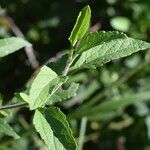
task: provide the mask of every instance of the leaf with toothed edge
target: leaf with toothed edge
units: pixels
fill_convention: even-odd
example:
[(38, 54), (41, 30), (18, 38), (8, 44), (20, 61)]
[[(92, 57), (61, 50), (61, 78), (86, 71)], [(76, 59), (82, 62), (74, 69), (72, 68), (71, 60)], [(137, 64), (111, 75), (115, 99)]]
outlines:
[(61, 109), (54, 107), (52, 107), (48, 109), (42, 109), (36, 110), (34, 115), (33, 122), (34, 125), (36, 129), (39, 133), (41, 137), (44, 141), (50, 150), (76, 150), (77, 146), (71, 130), (65, 116), (60, 110)]
[(74, 64), (73, 66), (72, 64), (71, 70), (73, 70), (83, 68), (92, 68), (103, 65), (104, 64), (112, 60), (127, 56), (132, 54), (133, 53), (150, 48), (150, 43), (145, 42), (141, 40), (137, 40), (126, 36), (125, 34), (115, 31), (110, 32), (106, 32), (100, 31), (102, 32), (91, 33), (87, 33), (82, 39), (78, 48), (77, 49), (78, 54), (80, 54), (80, 55)]

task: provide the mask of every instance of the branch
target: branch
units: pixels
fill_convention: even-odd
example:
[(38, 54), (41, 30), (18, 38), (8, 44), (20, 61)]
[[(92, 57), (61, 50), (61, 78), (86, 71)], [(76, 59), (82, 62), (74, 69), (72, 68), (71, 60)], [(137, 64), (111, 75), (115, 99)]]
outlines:
[(99, 29), (100, 31), (100, 29), (102, 26), (100, 22), (97, 22), (97, 23), (93, 25), (90, 29), (90, 32), (97, 32)]
[[(6, 14), (2, 15), (6, 18), (10, 25), (10, 28), (11, 30), (14, 34), (15, 35), (18, 37), (25, 39), (25, 36), (24, 35), (19, 28), (15, 23), (13, 19), (9, 16)], [(31, 65), (33, 69), (34, 69), (38, 68), (39, 64), (38, 61), (37, 61), (35, 56), (33, 47), (25, 47), (25, 51)]]
[(0, 110), (11, 109), (21, 107), (23, 107), (27, 105), (28, 104), (24, 102), (24, 103), (13, 104), (2, 106), (0, 106)]

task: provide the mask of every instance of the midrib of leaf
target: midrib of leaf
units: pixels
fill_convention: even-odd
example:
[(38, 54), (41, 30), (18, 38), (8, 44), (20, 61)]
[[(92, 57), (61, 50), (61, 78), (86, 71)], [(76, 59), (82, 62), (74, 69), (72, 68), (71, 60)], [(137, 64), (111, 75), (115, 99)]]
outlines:
[[(78, 23), (74, 31), (75, 32), (77, 32), (77, 29), (81, 30), (80, 29), (80, 28), (84, 23), (86, 20), (84, 19), (86, 15), (86, 13), (85, 11), (83, 16), (82, 17), (80, 12), (79, 16), (78, 20), (77, 20), (78, 22), (79, 18), (82, 20), (80, 23)], [(71, 35), (73, 39), (73, 40), (77, 38), (78, 38), (79, 35), (77, 34), (71, 34)], [(80, 18), (80, 17), (81, 17), (82, 18)]]
[[(45, 135), (47, 140), (49, 140), (49, 132), (46, 130), (51, 130), (52, 133), (53, 131), (49, 125), (47, 129), (45, 127), (44, 129), (46, 118), (45, 120), (44, 115), (42, 116), (42, 114), (39, 114), (38, 120), (39, 119), (38, 123), (40, 123), (40, 127), (42, 127), (42, 133), (43, 131), (44, 133), (43, 134)], [(53, 140), (52, 142), (55, 146), (55, 147), (52, 148), (56, 148), (56, 147), (55, 139), (54, 134), (51, 134), (51, 136)], [(47, 143), (47, 142), (43, 136), (40, 137), (46, 142), (46, 143), (49, 148), (50, 149), (51, 149), (49, 145), (49, 143)], [(39, 127), (35, 129), (40, 133), (41, 133), (41, 132), (39, 128)], [(39, 113), (41, 112), (37, 112), (39, 111), (37, 110), (36, 109), (37, 113)], [(42, 117), (40, 117), (41, 115)]]
[[(45, 130), (43, 121), (40, 117), (40, 122), (42, 127), (42, 131), (43, 129), (45, 136), (46, 134), (46, 139), (49, 139), (48, 134), (49, 133)], [(44, 140), (44, 139), (43, 138), (43, 140)]]

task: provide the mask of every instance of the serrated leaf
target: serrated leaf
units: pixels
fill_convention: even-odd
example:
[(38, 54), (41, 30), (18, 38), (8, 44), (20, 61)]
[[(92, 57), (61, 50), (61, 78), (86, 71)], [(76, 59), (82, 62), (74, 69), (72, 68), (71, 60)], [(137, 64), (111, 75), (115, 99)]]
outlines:
[(23, 39), (14, 37), (12, 37), (10, 38), (0, 39), (0, 58), (1, 58), (15, 52), (16, 51), (17, 51), (22, 48), (26, 46), (31, 46), (31, 44)]
[(50, 150), (75, 150), (76, 148), (76, 143), (74, 138), (73, 137), (72, 132), (67, 121), (65, 116), (60, 110), (60, 109), (53, 107), (52, 107), (48, 109), (44, 109), (36, 110), (34, 115), (33, 122), (36, 129), (39, 133), (42, 138), (43, 139)]
[(10, 124), (7, 124), (5, 120), (1, 118), (0, 119), (0, 133), (3, 133), (9, 136), (11, 136), (15, 138), (15, 139), (19, 139), (20, 138), (13, 130), (9, 125)]
[(57, 92), (53, 95), (51, 97), (47, 102), (47, 105), (50, 105), (54, 103), (66, 100), (71, 98), (75, 96), (78, 88), (79, 86), (80, 85), (76, 83), (72, 83), (67, 90), (62, 90)]
[(83, 8), (79, 14), (77, 20), (73, 29), (69, 38), (71, 45), (74, 46), (78, 40), (80, 40), (88, 30), (89, 28), (91, 16), (91, 10), (89, 6), (87, 6)]
[(31, 110), (36, 109), (36, 108), (44, 106), (46, 102), (48, 97), (50, 97), (51, 94), (55, 86), (59, 81), (59, 79), (56, 73), (48, 67), (47, 66), (43, 66), (40, 71), (39, 73), (33, 82), (31, 86), (31, 88), (29, 96), (29, 105)]
[(131, 38), (127, 37), (126, 35), (119, 32), (114, 31), (112, 32), (105, 32), (89, 33), (84, 36), (80, 42), (80, 45), (78, 49), (77, 50), (78, 53), (81, 54), (80, 56), (74, 65), (71, 69), (72, 70), (78, 69), (81, 68), (91, 68), (95, 67), (100, 66), (112, 60), (127, 56), (139, 51), (140, 50), (144, 50), (150, 48), (150, 43), (145, 42), (140, 40), (138, 40)]

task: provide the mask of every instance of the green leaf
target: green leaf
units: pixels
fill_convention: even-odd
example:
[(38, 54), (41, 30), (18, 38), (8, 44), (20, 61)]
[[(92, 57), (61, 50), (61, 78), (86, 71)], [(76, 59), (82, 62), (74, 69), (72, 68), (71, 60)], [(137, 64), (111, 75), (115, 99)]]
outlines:
[(62, 75), (67, 63), (68, 57), (68, 53), (62, 53), (64, 54), (59, 54), (62, 56), (57, 56), (60, 58), (52, 59), (50, 63), (49, 61), (47, 65), (49, 67), (59, 75)]
[(19, 93), (15, 93), (15, 95), (17, 98), (22, 100), (28, 103), (29, 103), (29, 96), (25, 93), (21, 92)]
[(88, 30), (89, 28), (91, 16), (91, 10), (89, 6), (87, 6), (83, 8), (79, 14), (77, 20), (73, 29), (69, 38), (70, 41), (72, 46), (75, 46), (76, 42), (81, 39)]
[(117, 17), (112, 18), (110, 21), (111, 26), (116, 30), (121, 30), (119, 31), (127, 32), (129, 29), (131, 24), (130, 20), (126, 17), (121, 16), (117, 16)]
[(81, 68), (88, 68), (100, 66), (112, 60), (127, 56), (139, 51), (140, 50), (144, 50), (150, 48), (150, 43), (145, 42), (140, 40), (138, 40), (131, 38), (127, 37), (125, 34), (118, 32), (115, 31), (111, 32), (105, 32), (101, 31), (103, 32), (90, 33), (86, 34), (82, 39), (80, 42), (80, 45), (77, 50), (78, 53), (81, 54), (80, 56), (74, 65), (71, 69), (72, 70), (73, 70)]
[(15, 139), (19, 139), (20, 138), (13, 130), (5, 121), (5, 119), (4, 121), (1, 117), (0, 119), (0, 133), (3, 133), (9, 136), (11, 136), (15, 138)]
[(26, 46), (31, 46), (31, 44), (23, 39), (14, 37), (10, 37), (12, 38), (8, 38), (2, 39), (0, 41), (0, 58), (1, 58), (15, 52), (16, 51), (17, 51), (22, 48)]
[(51, 97), (47, 102), (47, 105), (50, 105), (54, 103), (62, 101), (67, 100), (75, 96), (78, 88), (79, 86), (80, 85), (76, 83), (72, 83), (67, 90), (62, 90), (57, 92), (53, 95)]
[[(12, 114), (11, 110), (7, 109), (5, 110), (0, 110), (0, 114), (1, 114), (6, 117), (7, 116), (11, 116)], [(2, 106), (2, 103), (3, 101), (0, 96), (0, 106)]]
[[(100, 88), (100, 85), (98, 81), (96, 80), (94, 80), (90, 82), (88, 86), (87, 84), (85, 85), (81, 85), (78, 91), (78, 92), (77, 96), (72, 98), (70, 101), (65, 101), (67, 102), (63, 105), (68, 108), (69, 108), (76, 104), (80, 104), (84, 102), (83, 101), (89, 100), (87, 99), (92, 96), (95, 92), (97, 90)], [(84, 105), (83, 108), (85, 105), (84, 103)]]
[(145, 101), (150, 100), (150, 92), (148, 91), (141, 91), (141, 92), (129, 94), (126, 94), (122, 97), (118, 99), (115, 99), (105, 102), (102, 103), (89, 110), (86, 111), (88, 112), (84, 112), (86, 116), (88, 116), (89, 119), (95, 119), (102, 118), (102, 115), (101, 114), (109, 115), (114, 113), (118, 114), (118, 112), (120, 112), (124, 110), (124, 108), (130, 105), (138, 102), (142, 102)]
[(147, 135), (150, 140), (150, 115), (147, 115), (147, 117), (145, 117), (145, 122), (147, 129)]
[(87, 32), (83, 38), (81, 40), (78, 49), (77, 47), (77, 51), (80, 55), (83, 52), (95, 47), (97, 47), (103, 44), (105, 44), (105, 45), (110, 42), (115, 41), (113, 40), (123, 39), (127, 38), (126, 34), (122, 33), (123, 32), (114, 31), (110, 31), (104, 32), (106, 31), (99, 31), (101, 32), (97, 32), (91, 33), (93, 32)]
[(36, 130), (37, 130), (42, 138), (43, 139), (50, 150), (75, 150), (76, 148), (76, 143), (74, 138), (73, 137), (72, 132), (67, 121), (65, 116), (60, 110), (60, 109), (53, 107), (52, 107), (48, 109), (44, 109), (36, 110), (35, 113), (33, 120)]
[(59, 81), (59, 79), (56, 73), (49, 68), (50, 67), (44, 66), (43, 66), (40, 71), (39, 73), (33, 82), (31, 86), (31, 88), (29, 96), (29, 105), (31, 110), (36, 109), (36, 108), (44, 106), (46, 102), (49, 98), (47, 97), (50, 97), (55, 86)]

